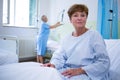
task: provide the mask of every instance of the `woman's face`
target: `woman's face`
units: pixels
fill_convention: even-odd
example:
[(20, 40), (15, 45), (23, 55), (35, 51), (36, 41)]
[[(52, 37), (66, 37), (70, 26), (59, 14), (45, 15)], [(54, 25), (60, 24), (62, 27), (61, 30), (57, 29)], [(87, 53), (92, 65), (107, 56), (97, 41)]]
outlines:
[(72, 13), (74, 14), (72, 15), (70, 20), (74, 27), (76, 28), (80, 28), (85, 27), (86, 22), (87, 18), (87, 16), (85, 12), (74, 12), (76, 13)]

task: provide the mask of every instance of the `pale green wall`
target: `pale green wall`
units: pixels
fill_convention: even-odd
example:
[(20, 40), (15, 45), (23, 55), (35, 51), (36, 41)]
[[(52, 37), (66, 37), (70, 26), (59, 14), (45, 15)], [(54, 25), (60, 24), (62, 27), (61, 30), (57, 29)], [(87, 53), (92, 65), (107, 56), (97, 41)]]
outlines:
[(51, 30), (50, 37), (51, 38), (54, 40), (58, 41), (62, 38), (67, 34), (73, 31), (74, 29), (71, 24), (67, 23), (64, 23), (63, 25), (55, 29)]
[[(71, 33), (74, 29), (74, 27), (69, 23), (64, 23), (63, 25), (55, 29), (52, 29), (50, 34), (50, 38), (54, 40), (58, 41), (62, 38), (67, 34)], [(89, 22), (91, 21), (87, 22), (86, 27), (89, 28), (96, 29), (96, 22), (94, 21)]]
[(90, 21), (86, 23), (86, 27), (91, 29), (95, 29), (96, 31), (96, 23), (98, 23), (94, 21)]

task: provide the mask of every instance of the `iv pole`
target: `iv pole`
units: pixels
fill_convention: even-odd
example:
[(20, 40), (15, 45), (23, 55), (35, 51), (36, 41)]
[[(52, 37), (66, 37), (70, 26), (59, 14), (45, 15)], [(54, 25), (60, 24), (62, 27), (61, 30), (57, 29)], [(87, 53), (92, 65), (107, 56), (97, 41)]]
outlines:
[(107, 20), (110, 22), (110, 39), (112, 39), (112, 24), (113, 18), (112, 20), (113, 10), (109, 10), (110, 14), (110, 19)]
[(61, 17), (61, 24), (63, 24), (63, 21), (65, 9), (63, 9)]
[(113, 12), (112, 7), (113, 5), (112, 0), (111, 1), (111, 9), (109, 10), (110, 14), (110, 19), (107, 20), (110, 22), (110, 39), (112, 39), (112, 34), (113, 36), (112, 32), (112, 29), (113, 25), (112, 27), (113, 19)]

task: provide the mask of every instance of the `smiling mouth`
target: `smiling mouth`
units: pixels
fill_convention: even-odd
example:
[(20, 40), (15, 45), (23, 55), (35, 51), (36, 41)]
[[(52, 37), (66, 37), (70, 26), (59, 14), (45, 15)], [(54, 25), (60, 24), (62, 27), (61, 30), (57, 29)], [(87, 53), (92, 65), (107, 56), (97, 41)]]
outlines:
[(77, 22), (78, 24), (82, 24), (82, 22)]

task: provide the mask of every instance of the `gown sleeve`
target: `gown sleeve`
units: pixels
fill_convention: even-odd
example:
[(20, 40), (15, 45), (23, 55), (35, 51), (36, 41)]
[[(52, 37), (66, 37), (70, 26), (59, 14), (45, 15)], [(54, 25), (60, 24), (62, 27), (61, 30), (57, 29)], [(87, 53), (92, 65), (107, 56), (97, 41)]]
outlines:
[(54, 52), (52, 57), (50, 61), (50, 63), (54, 64), (55, 66), (58, 70), (62, 68), (63, 68), (64, 65), (67, 59), (65, 53), (66, 53), (62, 46), (65, 44), (63, 44), (64, 38), (61, 42), (61, 45), (59, 49)]
[(94, 59), (93, 63), (89, 65), (82, 67), (82, 69), (84, 69), (89, 77), (93, 80), (101, 80), (104, 76), (104, 75), (108, 74), (109, 69), (110, 65), (110, 61), (107, 53), (105, 44), (103, 39), (99, 33), (95, 33), (93, 37), (92, 37), (90, 42), (91, 48), (92, 50), (93, 48)]

